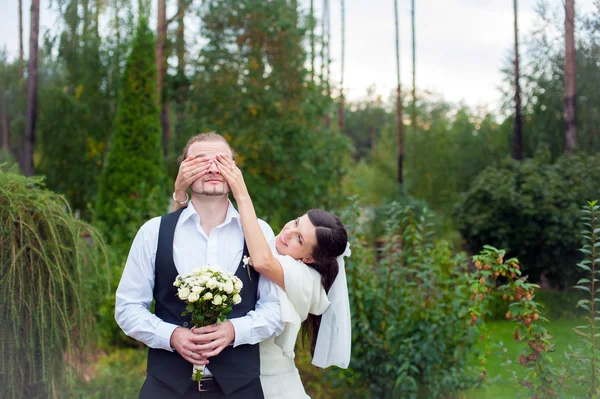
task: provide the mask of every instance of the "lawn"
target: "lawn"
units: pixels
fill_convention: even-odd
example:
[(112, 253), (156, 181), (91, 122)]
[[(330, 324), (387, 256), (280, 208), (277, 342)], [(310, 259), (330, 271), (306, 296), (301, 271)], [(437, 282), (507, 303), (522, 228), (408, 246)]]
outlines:
[[(492, 352), (488, 359), (488, 373), (491, 378), (500, 376), (501, 380), (484, 388), (471, 390), (466, 392), (465, 399), (516, 399), (517, 390), (505, 369), (501, 358)], [(555, 365), (559, 367), (565, 360), (564, 352), (568, 349), (568, 345), (578, 348), (583, 345), (573, 331), (573, 327), (587, 323), (579, 319), (562, 319), (552, 320), (544, 325), (555, 339), (555, 351), (551, 356)], [(492, 344), (502, 341), (508, 350), (509, 359), (516, 361), (521, 350), (526, 343), (514, 341), (513, 335), (514, 329), (514, 323), (509, 321), (489, 321), (488, 325), (492, 334), (490, 339)], [(575, 398), (584, 398), (585, 391), (580, 387), (570, 387), (568, 397)], [(517, 371), (521, 366), (517, 363), (513, 364)]]

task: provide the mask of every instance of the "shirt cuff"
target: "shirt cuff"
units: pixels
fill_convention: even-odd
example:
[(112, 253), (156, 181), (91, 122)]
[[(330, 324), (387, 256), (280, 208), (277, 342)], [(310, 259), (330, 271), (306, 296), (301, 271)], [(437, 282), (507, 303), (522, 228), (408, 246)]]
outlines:
[(233, 343), (233, 347), (236, 347), (240, 345), (247, 344), (253, 342), (252, 335), (251, 320), (245, 317), (241, 317), (228, 320), (232, 323), (234, 328), (235, 338)]
[(164, 322), (162, 322), (157, 326), (156, 333), (158, 337), (159, 348), (173, 352), (174, 350), (170, 344), (170, 339), (172, 334), (177, 327), (179, 327), (178, 325)]

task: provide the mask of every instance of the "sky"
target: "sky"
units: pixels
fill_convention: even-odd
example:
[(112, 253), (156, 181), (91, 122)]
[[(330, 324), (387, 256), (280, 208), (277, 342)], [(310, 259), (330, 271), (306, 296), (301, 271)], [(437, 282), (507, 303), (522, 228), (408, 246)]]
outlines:
[[(418, 92), (429, 91), (440, 94), (447, 100), (456, 103), (461, 102), (473, 107), (483, 106), (490, 110), (499, 109), (500, 95), (499, 88), (503, 78), (500, 71), (504, 61), (513, 48), (513, 0), (416, 0), (416, 79)], [(348, 100), (359, 100), (365, 96), (369, 86), (375, 85), (375, 91), (386, 99), (396, 85), (396, 70), (394, 4), (393, 0), (345, 0), (346, 31), (344, 89)], [(403, 90), (412, 90), (411, 0), (398, 0), (398, 13), (400, 17), (400, 48), (401, 78)], [(6, 47), (10, 57), (18, 56), (18, 21), (17, 0), (0, 0), (0, 47)], [(332, 78), (339, 82), (341, 74), (341, 1), (329, 0), (331, 17), (331, 36)], [(523, 36), (533, 27), (536, 16), (535, 7), (538, 0), (519, 0), (519, 30)], [(42, 0), (41, 19), (41, 29), (53, 27), (56, 21), (56, 15), (44, 7), (48, 0)], [(29, 40), (29, 0), (24, 0), (24, 44), (26, 54)], [(586, 12), (594, 10), (594, 0), (576, 0), (577, 11)], [(551, 7), (559, 11), (563, 0), (547, 0)], [(322, 0), (314, 0), (317, 18), (321, 15)], [(300, 0), (301, 6), (308, 8), (309, 0)]]

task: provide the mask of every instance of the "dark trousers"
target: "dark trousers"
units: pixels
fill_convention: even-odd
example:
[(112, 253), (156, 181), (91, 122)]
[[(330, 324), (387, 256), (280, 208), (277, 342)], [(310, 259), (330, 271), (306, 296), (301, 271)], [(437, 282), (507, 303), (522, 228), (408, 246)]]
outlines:
[(260, 378), (255, 379), (254, 381), (242, 389), (234, 393), (229, 396), (225, 396), (221, 390), (206, 392), (199, 392), (197, 383), (192, 384), (190, 388), (182, 395), (175, 392), (168, 386), (159, 380), (148, 374), (140, 392), (139, 399), (226, 399), (264, 399)]

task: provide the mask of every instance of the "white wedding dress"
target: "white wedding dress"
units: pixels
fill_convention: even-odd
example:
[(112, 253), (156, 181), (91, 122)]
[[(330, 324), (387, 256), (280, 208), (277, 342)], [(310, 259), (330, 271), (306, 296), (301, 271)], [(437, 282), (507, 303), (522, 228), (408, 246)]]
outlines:
[(282, 267), (284, 276), (285, 292), (277, 286), (281, 302), (282, 318), (285, 324), (284, 332), (277, 337), (273, 337), (259, 344), (261, 372), (260, 377), (265, 399), (304, 399), (309, 397), (305, 392), (300, 376), (294, 362), (294, 346), (303, 321), (307, 318), (308, 314), (321, 315), (329, 307), (329, 301), (321, 283), (321, 277), (319, 273), (302, 262), (295, 260), (289, 256), (275, 254)]

